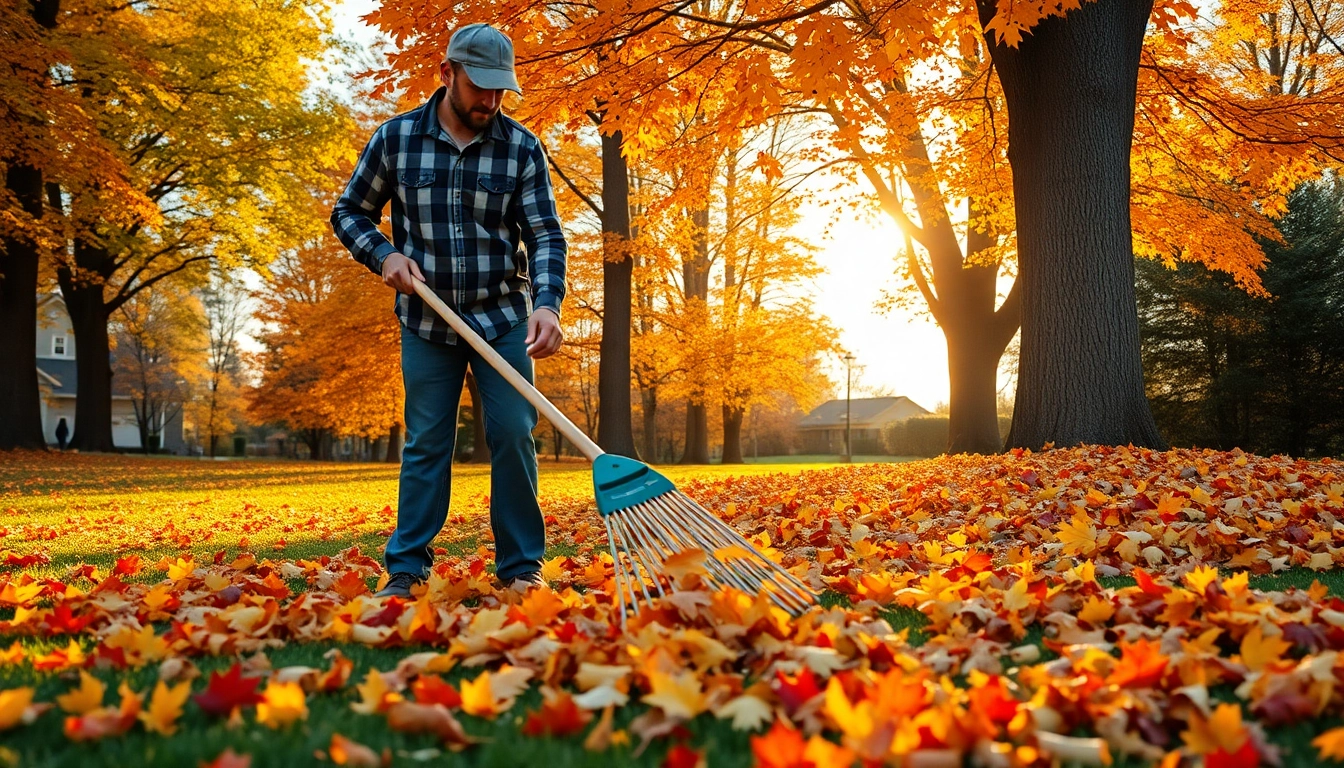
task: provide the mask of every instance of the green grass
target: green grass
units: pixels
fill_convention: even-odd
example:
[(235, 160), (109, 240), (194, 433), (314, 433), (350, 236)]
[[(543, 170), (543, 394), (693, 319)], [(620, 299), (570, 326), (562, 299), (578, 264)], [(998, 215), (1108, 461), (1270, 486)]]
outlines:
[[(59, 578), (67, 566), (83, 561), (108, 569), (119, 555), (104, 530), (77, 531), (83, 525), (121, 517), (213, 529), (250, 503), (255, 517), (276, 516), (278, 525), (315, 516), (334, 519), (351, 514), (376, 514), (385, 505), (396, 506), (396, 465), (241, 461), (209, 462), (124, 457), (95, 461), (87, 471), (52, 470), (41, 463), (6, 461), (0, 456), (0, 524), (72, 525), (70, 536), (52, 540), (0, 539), (0, 548), (24, 553), (37, 546), (52, 553), (53, 564), (33, 572)], [(426, 648), (379, 649), (341, 643), (341, 651), (356, 663), (351, 685), (341, 693), (309, 697), (309, 719), (278, 732), (257, 724), (250, 710), (241, 727), (230, 728), (189, 703), (175, 736), (165, 738), (134, 728), (127, 736), (89, 744), (71, 743), (62, 733), (63, 714), (53, 710), (32, 723), (0, 734), (0, 747), (12, 751), (23, 766), (192, 766), (211, 760), (227, 747), (252, 756), (254, 766), (312, 765), (314, 751), (326, 748), (335, 732), (377, 749), (391, 748), (396, 765), (418, 765), (412, 753), (437, 747), (435, 738), (392, 732), (381, 717), (357, 714), (348, 706), (358, 698), (353, 686), (371, 668), (391, 670), (403, 656)], [(443, 752), (431, 764), (486, 766), (547, 766), (659, 765), (672, 742), (660, 739), (636, 759), (637, 739), (599, 755), (584, 750), (581, 736), (559, 739), (522, 737), (519, 731), (526, 714), (539, 706), (540, 694), (533, 689), (496, 721), (460, 716), (467, 731), (488, 741), (461, 754)], [(749, 735), (733, 731), (728, 723), (704, 715), (691, 723), (689, 745), (708, 754), (710, 766), (750, 766)], [(658, 467), (677, 484), (740, 475), (791, 473), (837, 466), (818, 457), (787, 457), (797, 463)], [(313, 558), (357, 544), (373, 557), (386, 538), (376, 531), (391, 521), (377, 517), (373, 526), (324, 539), (291, 531), (281, 557)], [(542, 462), (542, 503), (590, 494), (589, 469), (583, 462)], [(1323, 720), (1270, 731), (1272, 741), (1281, 747), (1285, 767), (1317, 765), (1310, 739), (1340, 722)], [(49, 701), (76, 686), (74, 674), (38, 673), (23, 665), (0, 667), (0, 687), (36, 686), (36, 701)], [(481, 514), (490, 487), (487, 467), (459, 464), (454, 471), (452, 511)], [(1305, 588), (1318, 579), (1335, 594), (1344, 594), (1344, 571), (1318, 572), (1296, 569), (1251, 579), (1254, 589)], [(326, 668), (322, 655), (335, 643), (293, 644), (267, 653), (273, 667), (298, 665)], [(191, 551), (201, 559), (218, 549), (237, 550), (233, 534), (223, 530), (212, 539), (192, 543), (190, 547), (154, 546), (140, 553), (149, 562)], [(882, 614), (896, 630), (908, 630), (911, 644), (926, 642), (926, 618), (914, 609), (897, 607)], [(153, 666), (128, 673), (95, 672), (108, 686), (107, 703), (114, 703), (117, 681), (126, 678), (136, 690), (149, 691), (157, 675)], [(0, 637), (0, 648), (18, 639), (30, 651), (41, 652), (64, 646), (67, 638)], [(203, 673), (228, 667), (234, 658), (194, 658)], [(471, 553), (480, 542), (466, 539), (441, 542), (453, 554)], [(260, 557), (278, 532), (268, 529), (250, 535)], [(646, 709), (636, 703), (617, 712), (618, 729)], [(573, 554), (573, 544), (552, 544), (546, 556)], [(455, 670), (447, 677), (455, 683), (479, 670)], [(1102, 580), (1110, 588), (1133, 584), (1124, 578)], [(157, 582), (163, 575), (150, 569), (140, 578)], [(1026, 641), (1040, 643), (1039, 627), (1032, 627)], [(845, 602), (841, 595), (822, 596), (827, 605)]]

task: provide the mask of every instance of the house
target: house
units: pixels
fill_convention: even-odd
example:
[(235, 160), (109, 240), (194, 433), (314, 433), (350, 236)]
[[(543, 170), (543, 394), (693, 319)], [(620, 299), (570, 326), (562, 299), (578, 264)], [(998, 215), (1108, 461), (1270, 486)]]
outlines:
[[(904, 396), (849, 399), (848, 404), (854, 454), (871, 454), (884, 452), (882, 434), (886, 427), (893, 423), (930, 412)], [(804, 452), (810, 454), (844, 454), (846, 434), (846, 399), (829, 400), (812, 410), (796, 424), (802, 439)]]
[[(37, 342), (37, 360), (42, 428), (47, 444), (57, 445), (55, 430), (61, 418), (65, 418), (72, 437), (75, 430), (75, 407), (77, 396), (76, 352), (72, 325), (63, 300), (59, 294), (54, 293), (38, 296)], [(141, 450), (141, 440), (132, 397), (128, 389), (114, 375), (112, 397), (112, 434), (114, 446), (120, 449)], [(185, 443), (181, 412), (162, 423), (160, 431), (162, 448), (172, 453), (185, 453)]]

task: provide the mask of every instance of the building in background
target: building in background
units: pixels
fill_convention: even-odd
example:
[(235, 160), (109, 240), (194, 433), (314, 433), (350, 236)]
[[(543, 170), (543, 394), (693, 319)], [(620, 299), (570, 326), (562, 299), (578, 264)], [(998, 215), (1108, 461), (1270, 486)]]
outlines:
[[(53, 293), (38, 297), (37, 346), (37, 363), (41, 401), (41, 418), (44, 436), (49, 445), (57, 445), (55, 432), (61, 418), (65, 418), (72, 436), (76, 432), (75, 416), (77, 393), (76, 352), (72, 325), (61, 295)], [(112, 391), (112, 432), (114, 446), (119, 449), (141, 450), (142, 446), (133, 401), (125, 386), (114, 377)], [(161, 450), (181, 455), (186, 449), (180, 408), (160, 425)]]
[[(854, 455), (870, 455), (886, 453), (882, 435), (890, 425), (917, 416), (928, 415), (929, 411), (903, 396), (891, 397), (849, 399), (849, 409)], [(846, 434), (846, 399), (834, 399), (819, 405), (799, 420), (797, 427), (802, 439), (804, 454), (844, 454)]]

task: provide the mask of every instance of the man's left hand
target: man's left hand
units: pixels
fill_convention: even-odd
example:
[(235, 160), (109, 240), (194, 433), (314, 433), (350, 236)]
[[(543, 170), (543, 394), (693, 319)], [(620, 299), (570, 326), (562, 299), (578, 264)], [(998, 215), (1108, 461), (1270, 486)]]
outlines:
[(527, 354), (534, 359), (541, 359), (551, 356), (559, 349), (563, 341), (563, 336), (558, 315), (552, 310), (541, 306), (533, 312), (528, 321), (528, 334), (525, 342), (527, 346)]

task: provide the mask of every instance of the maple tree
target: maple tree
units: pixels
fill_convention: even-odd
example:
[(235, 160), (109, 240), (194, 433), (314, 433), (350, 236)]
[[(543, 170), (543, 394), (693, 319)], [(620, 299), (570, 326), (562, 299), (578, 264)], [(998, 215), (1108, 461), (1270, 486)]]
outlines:
[(189, 396), (190, 379), (195, 379), (202, 362), (204, 309), (195, 298), (167, 283), (160, 283), (149, 289), (138, 292), (119, 308), (111, 320), (114, 345), (112, 373), (125, 382), (131, 397), (142, 448), (147, 454), (160, 436), (160, 430), (170, 421), (181, 416)]
[[(141, 198), (126, 181), (126, 167), (97, 132), (91, 116), (68, 89), (58, 88), (52, 77), (54, 69), (71, 64), (71, 44), (77, 42), (61, 28), (62, 12), (59, 0), (43, 0), (27, 4), (8, 4), (0, 9), (0, 32), (7, 42), (0, 56), (0, 66), (7, 75), (0, 79), (0, 164), (5, 180), (0, 189), (0, 324), (11, 331), (0, 336), (0, 448), (46, 448), (41, 426), (36, 363), (37, 297), (42, 256), (58, 246), (59, 226), (51, 215), (45, 184), (77, 179), (99, 183), (134, 207)], [(78, 153), (63, 152), (68, 145), (81, 147)]]
[[(330, 231), (275, 260), (270, 279), (258, 292), (257, 316), (267, 324), (259, 339), (264, 347), (255, 359), (261, 375), (257, 386), (248, 393), (248, 412), (255, 421), (284, 424), (304, 437), (314, 458), (324, 455), (328, 435), (359, 436), (371, 439), (389, 435), (393, 453), (400, 430), (404, 398), (400, 368), (400, 324), (392, 310), (393, 292), (368, 274), (367, 269), (351, 259)], [(327, 210), (321, 198), (313, 200), (313, 210)]]
[[(70, 3), (61, 15), (61, 30), (70, 36), (72, 55), (54, 84), (89, 114), (97, 135), (125, 170), (126, 184), (137, 193), (129, 197), (95, 178), (65, 178), (51, 195), (70, 245), (50, 252), (81, 354), (78, 358), (75, 448), (111, 450), (108, 317), (136, 294), (168, 279), (187, 283), (204, 277), (207, 264), (263, 263), (279, 249), (321, 225), (303, 215), (304, 192), (337, 162), (335, 153), (348, 126), (341, 110), (330, 99), (306, 93), (306, 59), (320, 57), (326, 22), (320, 13), (295, 13), (288, 3), (212, 2), (157, 6), (152, 14), (139, 5), (91, 1)], [(234, 52), (227, 60), (217, 60), (220, 49)]]

